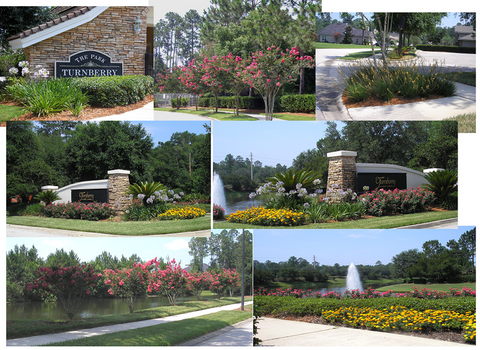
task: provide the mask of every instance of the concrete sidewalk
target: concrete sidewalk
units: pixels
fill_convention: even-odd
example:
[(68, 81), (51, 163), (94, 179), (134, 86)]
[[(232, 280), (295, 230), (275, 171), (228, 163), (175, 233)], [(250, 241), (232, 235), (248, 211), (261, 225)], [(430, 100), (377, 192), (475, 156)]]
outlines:
[(447, 346), (451, 347), (456, 346), (462, 346), (471, 347), (471, 345), (430, 339), (419, 337), (376, 331), (363, 330), (351, 328), (316, 324), (296, 321), (283, 320), (271, 318), (260, 318), (258, 325), (258, 331), (257, 338), (261, 340), (261, 346), (335, 346), (380, 346), (384, 347), (389, 346), (432, 346), (436, 347)]
[(249, 319), (208, 334), (199, 338), (177, 345), (179, 346), (253, 346), (253, 323), (252, 319)]
[[(181, 120), (183, 121), (188, 120), (186, 121), (195, 120), (219, 120), (217, 119), (193, 114), (162, 111), (154, 111), (154, 120), (158, 121), (159, 120), (170, 120), (177, 121)], [(258, 114), (248, 114), (241, 112), (241, 114), (255, 118), (260, 121), (265, 121), (265, 116)], [(274, 118), (271, 120), (278, 121), (283, 121), (282, 119)], [(223, 113), (235, 113), (228, 111), (220, 111)]]
[[(78, 330), (60, 333), (14, 339), (7, 340), (6, 346), (32, 346), (45, 345), (51, 343), (100, 335), (117, 332), (157, 325), (182, 320), (214, 313), (220, 311), (234, 310), (240, 308), (241, 304), (237, 303), (220, 307), (203, 310), (177, 315), (154, 319), (148, 320), (115, 325), (97, 327), (88, 329)], [(246, 306), (254, 302), (250, 301), (245, 303)]]

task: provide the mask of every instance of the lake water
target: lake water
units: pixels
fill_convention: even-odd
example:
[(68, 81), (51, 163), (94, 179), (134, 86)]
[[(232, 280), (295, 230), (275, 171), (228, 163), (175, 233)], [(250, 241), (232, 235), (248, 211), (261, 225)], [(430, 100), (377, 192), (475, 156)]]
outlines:
[[(63, 320), (68, 320), (68, 317), (58, 303), (52, 302), (48, 303), (38, 302), (27, 302), (23, 303), (15, 303), (7, 304), (7, 320), (30, 319)], [(128, 305), (121, 299), (106, 298), (102, 299), (84, 299), (74, 317), (75, 318), (82, 318), (102, 316), (105, 315), (129, 313)], [(135, 304), (135, 310), (139, 310), (144, 309), (170, 305), (167, 297), (158, 297), (138, 298)], [(189, 301), (196, 301), (196, 296), (179, 297), (176, 302)], [(202, 300), (210, 300), (215, 299), (214, 295), (206, 297), (202, 296)]]
[(248, 208), (253, 207), (262, 206), (264, 202), (257, 199), (253, 200), (249, 198), (249, 194), (245, 193), (240, 194), (236, 193), (235, 196), (231, 196), (227, 195), (226, 198), (226, 203), (225, 214), (229, 214), (234, 213), (238, 210), (244, 210)]

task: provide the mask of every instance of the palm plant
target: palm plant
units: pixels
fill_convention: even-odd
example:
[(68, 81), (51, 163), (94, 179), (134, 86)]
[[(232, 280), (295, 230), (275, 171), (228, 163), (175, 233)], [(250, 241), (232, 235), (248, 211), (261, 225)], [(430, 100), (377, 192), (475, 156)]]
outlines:
[(458, 190), (458, 172), (455, 170), (443, 170), (431, 172), (425, 175), (425, 179), (429, 183), (422, 185), (422, 188), (430, 191), (434, 192), (436, 196), (439, 203), (441, 203), (442, 207), (450, 209), (451, 208), (456, 207), (456, 194)]
[(165, 186), (159, 182), (142, 182), (139, 184), (136, 183), (129, 186), (126, 192), (127, 195), (131, 195), (135, 198), (141, 199), (144, 205), (148, 205), (147, 201), (150, 197), (155, 196), (155, 192), (165, 190), (167, 186)]
[(312, 190), (317, 184), (315, 180), (318, 179), (315, 175), (313, 171), (309, 170), (297, 170), (296, 169), (294, 173), (290, 168), (290, 170), (275, 174), (273, 177), (267, 178), (273, 185), (277, 185), (278, 181), (282, 183), (282, 187), (285, 189), (285, 193), (296, 190), (297, 188), (297, 184), (301, 184), (301, 187), (306, 189), (308, 191)]
[(57, 192), (51, 190), (47, 190), (49, 191), (41, 192), (37, 193), (35, 197), (34, 196), (35, 199), (45, 203), (46, 206), (57, 200), (60, 200), (61, 198), (57, 193)]

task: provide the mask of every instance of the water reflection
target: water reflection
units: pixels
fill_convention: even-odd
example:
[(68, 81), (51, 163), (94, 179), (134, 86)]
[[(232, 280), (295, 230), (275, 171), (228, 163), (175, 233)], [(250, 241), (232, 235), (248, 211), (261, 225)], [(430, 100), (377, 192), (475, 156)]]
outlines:
[[(61, 308), (59, 303), (27, 302), (25, 303), (15, 303), (7, 304), (7, 320), (32, 319), (69, 320)], [(114, 314), (121, 314), (128, 313), (129, 309), (126, 303), (121, 299), (105, 298), (107, 299), (87, 299), (83, 301), (75, 315), (74, 318), (80, 318), (95, 317)], [(170, 305), (167, 298), (158, 296), (159, 297), (138, 298), (135, 304), (135, 310), (139, 310), (144, 309)], [(188, 301), (196, 301), (196, 296), (179, 297), (177, 302)], [(211, 300), (216, 297), (212, 295), (207, 297), (202, 296), (202, 300)]]
[(226, 203), (225, 214), (229, 214), (234, 213), (238, 210), (244, 210), (248, 208), (253, 207), (262, 206), (264, 202), (257, 198), (253, 200), (249, 198), (249, 193), (235, 193), (235, 196), (229, 195), (226, 196)]

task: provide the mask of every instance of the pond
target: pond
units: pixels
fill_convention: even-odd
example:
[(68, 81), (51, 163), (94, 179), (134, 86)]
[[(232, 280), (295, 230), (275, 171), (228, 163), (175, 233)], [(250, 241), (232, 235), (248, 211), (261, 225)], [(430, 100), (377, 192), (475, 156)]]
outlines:
[[(68, 317), (61, 308), (59, 303), (52, 302), (48, 303), (38, 302), (27, 302), (23, 303), (13, 303), (7, 304), (7, 320), (32, 319), (68, 320)], [(95, 317), (114, 314), (120, 314), (129, 313), (128, 305), (121, 299), (107, 298), (84, 299), (74, 317), (75, 318), (80, 318)], [(159, 296), (157, 297), (148, 297), (138, 298), (135, 304), (135, 310), (138, 310), (170, 305), (167, 298)], [(196, 296), (179, 297), (176, 302), (189, 301), (196, 301)], [(215, 299), (215, 295), (202, 296), (202, 300), (211, 300)]]
[(249, 198), (249, 193), (236, 193), (233, 195), (227, 194), (226, 199), (226, 203), (225, 214), (229, 214), (234, 213), (238, 210), (244, 210), (251, 207), (255, 206), (255, 207), (263, 205), (264, 201), (257, 199), (253, 200)]

